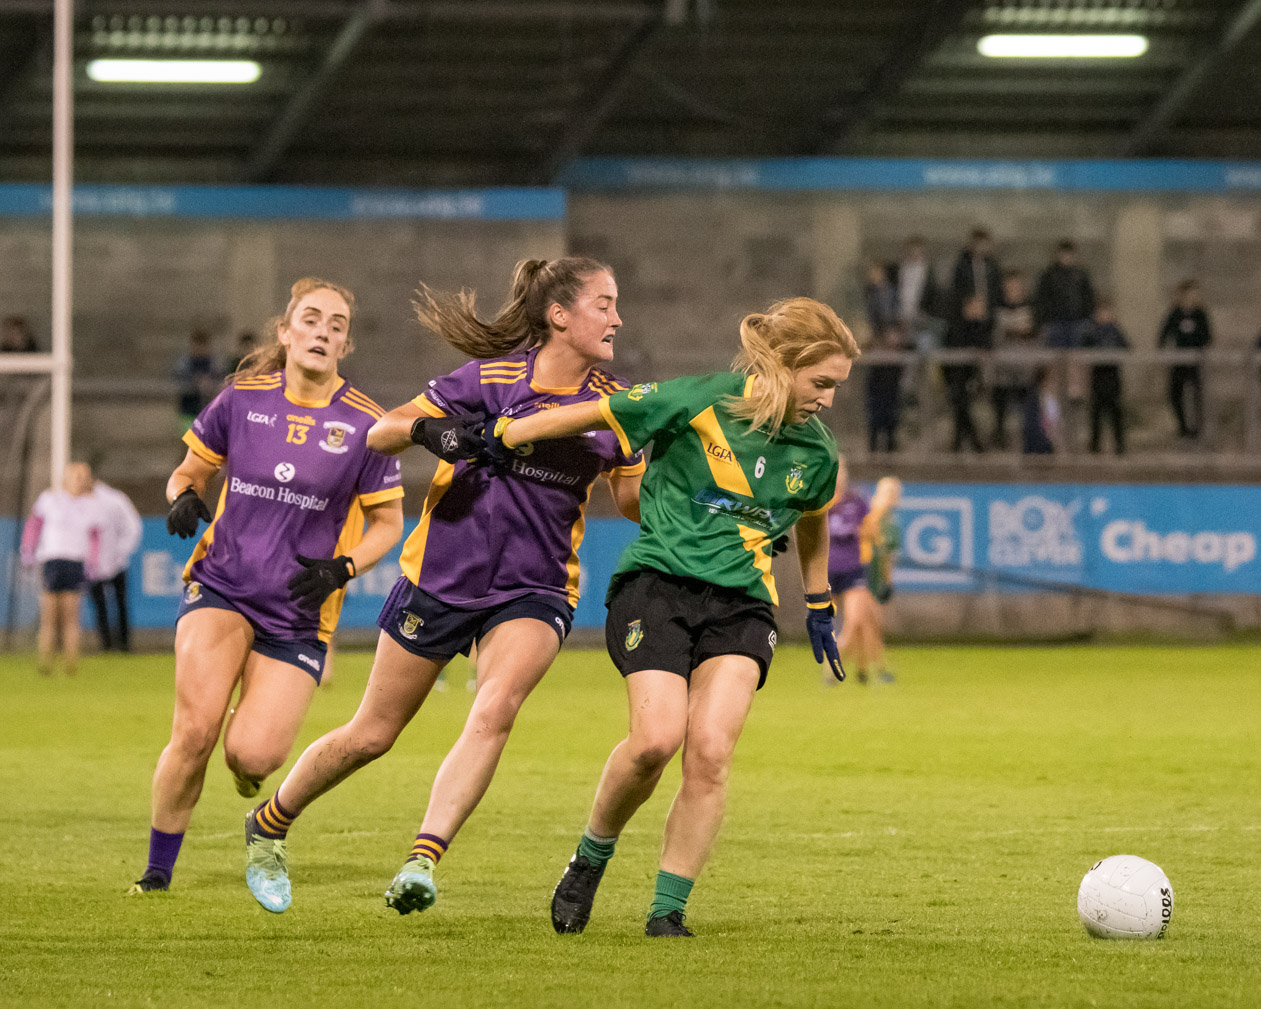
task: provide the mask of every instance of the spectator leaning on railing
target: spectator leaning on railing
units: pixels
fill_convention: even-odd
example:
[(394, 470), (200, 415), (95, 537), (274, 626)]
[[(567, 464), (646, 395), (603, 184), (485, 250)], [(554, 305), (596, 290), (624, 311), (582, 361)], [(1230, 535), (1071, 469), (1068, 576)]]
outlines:
[[(1211, 324), (1204, 307), (1198, 283), (1193, 279), (1186, 279), (1178, 285), (1175, 302), (1162, 326), (1159, 339), (1159, 347), (1171, 346), (1177, 349), (1203, 349), (1212, 342)], [(1203, 397), (1201, 364), (1177, 364), (1171, 367), (1169, 378), (1169, 398), (1178, 426), (1178, 436), (1185, 438), (1198, 437), (1203, 419)], [(1186, 402), (1189, 391), (1193, 409), (1188, 411)]]
[(1035, 324), (1041, 333), (1045, 345), (1054, 348), (1067, 348), (1079, 345), (1082, 324), (1092, 316), (1095, 308), (1095, 295), (1089, 273), (1077, 263), (1077, 247), (1071, 239), (1064, 239), (1057, 244), (1054, 261), (1040, 274), (1034, 299)]
[[(1090, 376), (1090, 452), (1100, 453), (1102, 428), (1106, 416), (1112, 427), (1115, 454), (1122, 455), (1125, 451), (1125, 431), (1121, 369), (1118, 363), (1097, 363), (1092, 366)], [(1098, 303), (1092, 321), (1083, 327), (1081, 344), (1084, 348), (1114, 350), (1125, 350), (1129, 348), (1128, 340), (1118, 325), (1110, 302), (1102, 300)]]
[(941, 299), (931, 262), (927, 258), (925, 240), (917, 235), (907, 239), (901, 259), (891, 267), (891, 278), (897, 293), (898, 317), (904, 328), (906, 338), (912, 345), (919, 346), (926, 340), (933, 342), (939, 341), (944, 325), (940, 317)]
[[(1009, 269), (1003, 273), (1003, 298), (995, 314), (994, 345), (996, 350), (1012, 354), (1033, 348), (1036, 340), (1032, 309), (1028, 296), (1028, 286), (1024, 271)], [(995, 363), (990, 394), (994, 417), (992, 443), (994, 448), (1004, 450), (1007, 446), (1006, 420), (1009, 410), (1014, 409), (1017, 413), (1033, 382), (1033, 366), (1002, 361)]]
[(879, 262), (874, 261), (869, 265), (864, 290), (864, 304), (867, 319), (873, 339), (877, 339), (886, 327), (898, 322), (898, 295), (895, 287), (889, 278), (889, 272), (886, 266)]
[(18, 315), (11, 315), (4, 318), (0, 328), (0, 352), (13, 353), (33, 353), (38, 351), (38, 347), (25, 317)]
[[(942, 371), (953, 416), (952, 452), (960, 452), (965, 442), (977, 453), (984, 452), (971, 412), (972, 401), (979, 390), (980, 370), (975, 363), (951, 363), (943, 365)], [(954, 321), (947, 332), (944, 347), (952, 349), (966, 349), (989, 350), (992, 344), (991, 320), (986, 316), (986, 306), (981, 296), (971, 296), (964, 301), (960, 318)]]
[[(865, 383), (865, 402), (869, 439), (869, 451), (873, 453), (881, 450), (880, 442), (884, 440), (884, 449), (889, 452), (897, 452), (897, 431), (900, 421), (904, 363), (873, 363), (866, 368)], [(873, 345), (876, 351), (903, 351), (908, 349), (905, 332), (901, 325), (895, 323), (885, 327)]]
[(218, 394), (225, 374), (212, 352), (209, 334), (196, 328), (190, 335), (187, 353), (177, 363), (174, 376), (178, 384), (178, 395), (177, 406), (183, 426), (191, 427), (192, 421), (211, 401)]
[(999, 264), (993, 253), (992, 239), (988, 230), (978, 227), (971, 231), (968, 243), (961, 252), (955, 266), (952, 284), (951, 321), (956, 322), (962, 319), (965, 302), (972, 298), (980, 299), (982, 310), (981, 318), (992, 328), (995, 312), (1001, 300), (1002, 288), (1002, 276)]

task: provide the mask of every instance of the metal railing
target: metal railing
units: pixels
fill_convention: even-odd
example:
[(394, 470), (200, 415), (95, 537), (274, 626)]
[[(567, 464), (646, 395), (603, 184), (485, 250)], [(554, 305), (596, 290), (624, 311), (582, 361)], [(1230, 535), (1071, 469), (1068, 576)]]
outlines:
[[(1261, 472), (1261, 351), (1238, 350), (964, 349), (953, 348), (925, 352), (868, 349), (856, 363), (837, 421), (850, 459), (892, 458), (916, 464), (949, 462), (950, 466), (1055, 469), (1073, 467), (1104, 468), (1120, 474), (1167, 465), (1175, 470), (1216, 470), (1226, 473)], [(1054, 394), (1060, 410), (1060, 431), (1051, 454), (1028, 455), (1021, 450), (1022, 397), (1018, 397), (1007, 418), (1009, 449), (995, 449), (992, 391), (1001, 375), (1026, 375), (1026, 391), (1039, 370), (1046, 370), (1042, 392)], [(866, 383), (873, 366), (900, 366), (902, 399), (897, 453), (869, 452)], [(1120, 376), (1120, 399), (1126, 433), (1126, 454), (1117, 456), (1109, 429), (1097, 453), (1090, 450), (1091, 373), (1098, 366), (1116, 366)], [(1200, 430), (1193, 438), (1178, 437), (1168, 384), (1173, 369), (1197, 371), (1201, 390)], [(954, 413), (947, 369), (967, 369), (969, 406), (985, 452), (953, 451)]]

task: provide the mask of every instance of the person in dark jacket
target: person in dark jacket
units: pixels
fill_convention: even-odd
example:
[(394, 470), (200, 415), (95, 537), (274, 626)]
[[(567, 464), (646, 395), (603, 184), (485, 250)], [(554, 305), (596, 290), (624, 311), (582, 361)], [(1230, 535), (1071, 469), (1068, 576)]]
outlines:
[[(953, 416), (954, 428), (951, 451), (960, 452), (965, 442), (976, 452), (984, 451), (971, 412), (971, 403), (979, 389), (980, 370), (977, 364), (952, 363), (943, 366), (943, 375)], [(977, 295), (964, 300), (961, 318), (955, 321), (947, 332), (944, 347), (954, 349), (990, 349), (992, 341), (991, 317), (987, 317), (985, 302)]]
[(873, 261), (869, 266), (864, 291), (864, 300), (866, 315), (873, 337), (878, 338), (887, 326), (895, 324), (898, 318), (898, 301), (896, 288), (889, 278), (889, 269), (882, 263)]
[(907, 239), (901, 259), (890, 267), (890, 280), (897, 291), (898, 313), (901, 322), (906, 329), (907, 341), (914, 343), (920, 331), (926, 328), (934, 328), (934, 322), (941, 312), (939, 292), (932, 265), (927, 256), (926, 243), (922, 236), (914, 235)]
[[(1112, 427), (1115, 454), (1122, 455), (1125, 451), (1125, 434), (1121, 369), (1118, 363), (1100, 363), (1092, 365), (1090, 377), (1090, 452), (1100, 453), (1102, 429), (1105, 417)], [(1091, 323), (1082, 328), (1082, 344), (1083, 348), (1114, 350), (1129, 349), (1128, 340), (1117, 324), (1111, 304), (1106, 301), (1099, 301)]]
[(1093, 316), (1095, 305), (1095, 294), (1089, 273), (1077, 263), (1077, 249), (1073, 240), (1065, 239), (1058, 243), (1054, 260), (1039, 277), (1034, 298), (1035, 324), (1042, 333), (1045, 346), (1064, 349), (1078, 345), (1083, 324)]
[[(900, 363), (870, 364), (866, 369), (865, 384), (865, 401), (869, 438), (869, 451), (874, 453), (880, 450), (880, 441), (884, 439), (886, 452), (897, 452), (897, 429), (900, 422), (901, 398), (901, 385), (905, 366)], [(872, 349), (882, 351), (900, 351), (908, 349), (905, 332), (901, 325), (895, 323), (886, 327)]]
[[(1170, 346), (1179, 349), (1202, 349), (1211, 343), (1212, 337), (1210, 321), (1204, 308), (1199, 285), (1195, 280), (1187, 279), (1178, 285), (1175, 303), (1163, 323), (1159, 339), (1160, 348)], [(1169, 378), (1169, 398), (1178, 426), (1179, 436), (1185, 438), (1198, 437), (1203, 417), (1203, 398), (1201, 364), (1177, 364), (1171, 367)], [(1186, 402), (1189, 391), (1193, 409), (1188, 411)]]
[(992, 331), (996, 311), (1002, 299), (1002, 273), (998, 262), (994, 255), (992, 238), (988, 230), (978, 227), (971, 231), (968, 243), (961, 252), (955, 266), (952, 285), (952, 305), (951, 322), (956, 323), (962, 320), (964, 305), (971, 298), (979, 298), (983, 309), (983, 319)]
[(0, 326), (0, 352), (27, 353), (34, 353), (38, 351), (37, 344), (25, 317), (18, 315), (12, 315), (4, 318)]

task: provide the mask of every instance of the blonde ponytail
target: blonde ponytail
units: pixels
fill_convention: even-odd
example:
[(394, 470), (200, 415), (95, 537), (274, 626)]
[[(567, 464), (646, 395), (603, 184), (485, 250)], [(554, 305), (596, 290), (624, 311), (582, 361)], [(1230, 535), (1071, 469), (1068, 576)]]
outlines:
[(291, 297), (283, 314), (269, 319), (264, 328), (264, 343), (241, 359), (235, 371), (225, 379), (225, 385), (230, 385), (242, 379), (285, 369), (287, 354), (285, 346), (279, 342), (278, 332), (281, 325), (288, 326), (302, 299), (314, 291), (322, 289), (330, 290), (341, 296), (346, 303), (350, 314), (348, 321), (347, 355), (353, 350), (353, 343), (350, 337), (349, 324), (355, 314), (355, 299), (353, 293), (346, 287), (314, 277), (304, 277), (295, 282), (290, 289)]
[(752, 313), (743, 319), (740, 326), (741, 349), (733, 363), (733, 370), (756, 376), (751, 396), (731, 399), (729, 406), (734, 415), (748, 420), (752, 429), (766, 429), (769, 438), (776, 437), (789, 412), (795, 373), (839, 353), (853, 360), (861, 354), (851, 331), (829, 306), (806, 296), (777, 301), (763, 313)]
[(586, 257), (566, 257), (553, 261), (527, 259), (519, 261), (514, 268), (508, 300), (492, 321), (484, 322), (476, 316), (476, 292), (465, 288), (457, 294), (439, 292), (422, 283), (412, 302), (419, 323), (468, 356), (477, 359), (489, 359), (540, 346), (551, 334), (546, 312), (554, 302), (571, 309), (587, 278), (596, 273), (612, 271), (607, 265)]

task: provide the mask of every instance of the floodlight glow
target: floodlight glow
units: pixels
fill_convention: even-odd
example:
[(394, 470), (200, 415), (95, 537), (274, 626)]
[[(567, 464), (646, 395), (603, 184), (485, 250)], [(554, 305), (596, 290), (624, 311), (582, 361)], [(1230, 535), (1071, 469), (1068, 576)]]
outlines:
[(156, 60), (96, 59), (87, 64), (87, 74), (93, 81), (117, 83), (239, 84), (247, 84), (258, 80), (261, 74), (261, 64), (248, 60)]
[(1149, 47), (1146, 36), (1126, 34), (995, 34), (982, 37), (977, 46), (980, 55), (992, 58), (1054, 59), (1073, 58), (1133, 58), (1143, 55)]

